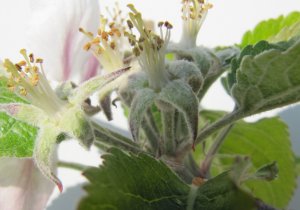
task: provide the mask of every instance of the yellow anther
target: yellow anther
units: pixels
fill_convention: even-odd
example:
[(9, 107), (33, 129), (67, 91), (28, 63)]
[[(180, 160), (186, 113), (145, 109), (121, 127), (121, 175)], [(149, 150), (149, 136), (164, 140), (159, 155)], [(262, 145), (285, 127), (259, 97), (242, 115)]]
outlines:
[(23, 60), (17, 63), (17, 64), (22, 67), (22, 66), (26, 66), (27, 63), (25, 63), (27, 62)]
[(88, 51), (91, 47), (91, 43), (89, 42), (85, 44), (83, 48), (84, 50)]
[(104, 40), (108, 41), (108, 33), (104, 31), (101, 33), (101, 38)]
[(99, 44), (100, 43), (100, 39), (101, 38), (97, 37), (95, 38), (90, 42), (93, 44)]
[(33, 72), (36, 73), (40, 70), (39, 69), (37, 66), (33, 66), (32, 69)]
[(33, 63), (34, 61), (34, 56), (31, 52), (29, 55), (30, 62)]
[(34, 74), (31, 79), (31, 83), (34, 87), (35, 86), (38, 84), (39, 79), (39, 75), (38, 74)]
[(19, 64), (15, 64), (16, 69), (19, 71), (23, 70), (22, 69), (22, 68)]
[(29, 73), (30, 71), (30, 67), (28, 66), (26, 66), (24, 70), (26, 72), (24, 73)]
[(20, 94), (24, 96), (28, 95), (27, 94), (27, 92), (25, 88), (23, 87), (21, 87), (20, 90)]
[(27, 53), (26, 49), (21, 49), (20, 51), (20, 55), (21, 54), (25, 56), (27, 55)]
[(36, 61), (36, 63), (41, 63), (39, 64), (43, 63), (43, 59), (41, 58), (37, 58)]
[(111, 42), (110, 45), (110, 47), (114, 50), (116, 46), (115, 42)]

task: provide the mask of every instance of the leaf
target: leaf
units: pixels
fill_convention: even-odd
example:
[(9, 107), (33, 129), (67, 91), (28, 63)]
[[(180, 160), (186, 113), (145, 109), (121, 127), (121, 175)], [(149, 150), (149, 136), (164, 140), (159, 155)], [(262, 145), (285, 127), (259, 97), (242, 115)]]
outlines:
[[(233, 128), (225, 140), (219, 152), (213, 162), (212, 173), (217, 174), (231, 167), (232, 162), (237, 155), (242, 156), (248, 156), (251, 158), (253, 165), (256, 169), (262, 169), (261, 166), (271, 162), (276, 161), (279, 169), (278, 178), (271, 182), (256, 180), (247, 182), (246, 185), (256, 197), (260, 198), (266, 202), (280, 208), (286, 207), (295, 189), (296, 183), (295, 158), (291, 148), (291, 145), (287, 126), (278, 118), (262, 119), (255, 123), (247, 123), (243, 121), (238, 121)], [(202, 119), (214, 121), (224, 114), (220, 112), (205, 111), (201, 112)]]
[(137, 93), (132, 102), (130, 110), (129, 119), (129, 124), (132, 135), (134, 140), (137, 141), (139, 137), (139, 129), (141, 125), (142, 121), (147, 110), (154, 102), (154, 101), (157, 96), (152, 89), (145, 88), (137, 92)]
[(241, 63), (246, 56), (255, 56), (260, 54), (267, 50), (276, 49), (283, 51), (293, 44), (293, 39), (290, 44), (288, 41), (286, 44), (271, 44), (266, 41), (261, 41), (254, 45), (255, 46), (249, 45), (242, 50), (240, 54), (237, 58), (232, 59), (231, 64), (231, 70), (225, 78), (222, 78), (222, 81), (223, 85), (229, 94), (231, 93), (231, 89), (233, 85), (237, 82), (237, 71), (241, 64)]
[(188, 85), (184, 82), (180, 80), (175, 80), (173, 81), (168, 83), (168, 85), (164, 87), (160, 93), (158, 98), (156, 99), (171, 105), (180, 111), (184, 115), (185, 119), (190, 131), (192, 139), (195, 140), (197, 136), (198, 126), (198, 104), (199, 104), (198, 100), (196, 96), (189, 85)]
[(99, 210), (113, 209), (120, 210), (156, 210), (160, 209), (173, 210), (184, 210), (188, 208), (192, 210), (240, 210), (242, 206), (244, 210), (249, 210), (252, 208), (248, 208), (247, 203), (251, 205), (252, 197), (238, 188), (226, 173), (223, 174), (207, 182), (203, 185), (198, 187), (195, 186), (191, 187), (183, 182), (175, 173), (162, 162), (144, 154), (134, 155), (133, 154), (127, 155), (118, 149), (112, 148), (110, 153), (103, 156), (104, 162), (100, 168), (89, 168), (84, 174), (91, 183), (83, 188), (87, 191), (88, 195), (82, 199), (77, 210), (84, 210), (88, 209)]
[[(23, 122), (18, 121), (10, 116), (3, 112), (0, 112), (0, 157), (32, 157), (34, 144), (38, 129)], [(0, 105), (3, 103), (25, 103), (26, 101), (7, 89), (6, 86), (6, 78), (0, 76)]]
[(239, 110), (244, 113), (243, 115), (245, 116), (254, 114), (297, 102), (300, 98), (300, 42), (298, 42), (285, 51), (275, 49), (269, 50), (255, 56), (245, 56), (242, 61), (240, 66), (237, 71), (237, 81), (233, 86), (231, 92), (236, 101)]
[(197, 210), (242, 210), (240, 209), (247, 210), (255, 210), (255, 204), (254, 198), (244, 191), (239, 188), (234, 181), (230, 176), (228, 172), (225, 172), (208, 181), (198, 188), (197, 195), (195, 200), (194, 209)]
[(255, 44), (262, 40), (271, 41), (275, 42), (286, 41), (295, 36), (300, 35), (299, 25), (300, 21), (300, 12), (293, 12), (288, 15), (284, 17), (285, 16), (279, 16), (279, 17), (275, 19), (271, 19), (264, 21), (260, 22), (254, 29), (254, 30), (246, 32), (242, 39), (241, 45), (239, 46), (243, 48), (249, 45)]
[(78, 209), (81, 210), (92, 209), (97, 210), (112, 209), (125, 210), (129, 209), (134, 210), (149, 210), (166, 209), (179, 210), (184, 209), (183, 207), (187, 198), (189, 187), (182, 181), (163, 163), (154, 159), (149, 156), (141, 154), (136, 156), (134, 155), (127, 155), (119, 150), (117, 149), (112, 149), (110, 154), (103, 155), (104, 163), (100, 168), (89, 168), (84, 174), (91, 183), (84, 188), (88, 192), (88, 196), (81, 201)]
[(37, 129), (25, 123), (20, 122), (16, 120), (4, 113), (0, 111), (0, 157), (32, 157), (35, 139), (37, 133)]

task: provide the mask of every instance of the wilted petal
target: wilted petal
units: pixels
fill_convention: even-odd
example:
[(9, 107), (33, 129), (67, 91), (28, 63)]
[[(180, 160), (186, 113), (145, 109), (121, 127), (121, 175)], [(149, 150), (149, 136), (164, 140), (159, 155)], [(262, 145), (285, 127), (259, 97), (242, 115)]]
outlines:
[(77, 82), (82, 81), (82, 78), (87, 76), (85, 72), (87, 71), (89, 75), (97, 73), (95, 65), (89, 65), (89, 61), (92, 54), (85, 52), (82, 48), (88, 39), (78, 31), (81, 26), (93, 32), (97, 30), (99, 15), (100, 17), (98, 0), (31, 0), (33, 12), (32, 19), (30, 23), (28, 36), (29, 44), (29, 48), (44, 58), (46, 59), (44, 64), (51, 79), (55, 79), (61, 81), (71, 79)]
[(1, 158), (0, 161), (0, 210), (42, 210), (44, 209), (51, 194), (53, 190), (55, 185), (42, 175), (35, 165), (32, 159)]

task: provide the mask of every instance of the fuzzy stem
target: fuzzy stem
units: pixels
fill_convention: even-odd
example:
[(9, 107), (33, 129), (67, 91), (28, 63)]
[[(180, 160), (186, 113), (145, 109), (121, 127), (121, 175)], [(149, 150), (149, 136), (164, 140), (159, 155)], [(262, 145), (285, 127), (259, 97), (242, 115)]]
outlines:
[(233, 112), (227, 115), (221, 119), (213, 123), (207, 127), (202, 130), (197, 137), (195, 142), (198, 144), (202, 142), (209, 136), (219, 129), (220, 129), (225, 126), (231, 124), (236, 121), (244, 117), (244, 115), (241, 111), (237, 110), (238, 111), (233, 111)]
[(174, 119), (175, 115), (175, 110), (173, 109), (169, 111), (162, 111), (161, 114), (163, 125), (163, 135), (165, 147), (165, 153), (168, 154), (174, 154), (174, 153), (176, 149), (175, 141), (174, 137), (175, 131), (174, 127), (175, 125)]
[(159, 143), (160, 139), (157, 132), (156, 133), (154, 129), (151, 125), (147, 119), (144, 119), (141, 126), (149, 142), (151, 147), (154, 154), (158, 155), (159, 151)]
[(218, 151), (232, 128), (233, 128), (233, 124), (229, 124), (231, 125), (225, 127), (217, 137), (214, 143), (211, 147), (206, 156), (202, 164), (200, 169), (201, 177), (206, 178), (208, 178), (209, 173), (212, 162), (215, 155)]

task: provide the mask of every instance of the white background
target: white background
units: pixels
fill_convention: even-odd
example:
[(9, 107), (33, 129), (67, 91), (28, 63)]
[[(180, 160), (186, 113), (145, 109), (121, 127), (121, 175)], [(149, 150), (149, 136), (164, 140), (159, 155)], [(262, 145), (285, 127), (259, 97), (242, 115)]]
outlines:
[[(277, 16), (281, 14), (287, 14), (292, 11), (300, 9), (300, 0), (232, 0), (211, 0), (214, 6), (213, 10), (210, 10), (206, 20), (200, 32), (198, 43), (209, 47), (239, 43), (243, 34), (246, 30), (251, 29), (261, 20)], [(0, 59), (8, 57), (14, 59), (19, 57), (18, 53), (19, 49), (27, 46), (26, 35), (26, 28), (29, 20), (30, 14), (29, 0), (0, 0)], [(169, 20), (174, 26), (172, 33), (172, 41), (180, 40), (181, 29), (180, 8), (180, 0), (132, 0), (130, 1), (119, 1), (123, 6), (130, 2), (135, 4), (137, 9), (142, 12), (145, 19), (160, 20)], [(63, 159), (96, 165), (100, 162), (98, 155), (95, 151), (89, 152), (85, 152), (78, 146), (76, 142), (67, 142), (60, 147), (60, 155)], [(216, 84), (205, 99), (204, 106), (215, 109), (231, 110), (233, 104), (230, 98), (228, 97), (219, 84)], [(63, 169), (59, 171), (59, 176), (62, 180), (65, 187), (75, 185), (76, 183), (84, 181), (80, 174), (69, 170)], [(121, 127), (126, 127), (124, 119), (118, 118), (113, 122)], [(102, 10), (105, 5), (113, 4), (114, 0), (104, 0), (100, 2)], [(54, 194), (57, 195), (57, 189)]]

